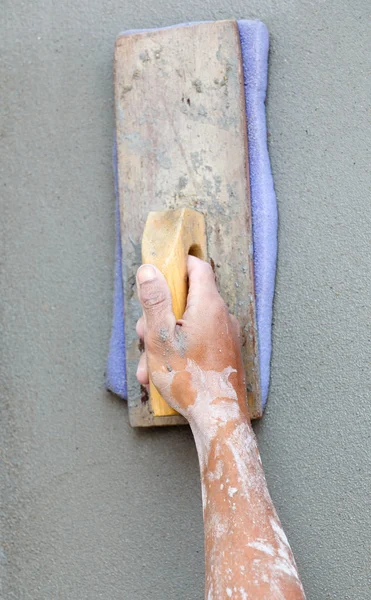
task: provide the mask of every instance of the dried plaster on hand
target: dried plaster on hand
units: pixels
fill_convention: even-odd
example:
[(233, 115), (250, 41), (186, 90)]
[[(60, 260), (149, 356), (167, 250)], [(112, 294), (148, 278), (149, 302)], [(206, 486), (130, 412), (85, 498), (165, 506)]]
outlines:
[(230, 366), (227, 367), (220, 372), (213, 370), (202, 370), (193, 360), (188, 359), (185, 369), (191, 376), (191, 385), (196, 394), (195, 402), (185, 410), (176, 402), (171, 393), (171, 389), (174, 378), (179, 372), (178, 371), (153, 373), (153, 380), (156, 386), (163, 390), (163, 395), (169, 399), (173, 407), (187, 417), (192, 428), (200, 458), (201, 469), (207, 466), (211, 445), (220, 427), (224, 427), (227, 423), (240, 418), (240, 411), (236, 391), (229, 380), (230, 375), (237, 371)]
[[(179, 371), (163, 372), (153, 372), (153, 381), (158, 388), (162, 389), (164, 397), (168, 399), (174, 408), (188, 418), (193, 432), (200, 460), (201, 472), (205, 469), (208, 463), (211, 445), (217, 434), (219, 428), (240, 417), (240, 410), (236, 391), (229, 381), (230, 375), (237, 371), (230, 366), (227, 367), (220, 372), (213, 370), (202, 370), (192, 359), (187, 359), (185, 371), (191, 374), (191, 385), (196, 394), (195, 402), (185, 410), (177, 403), (172, 394), (172, 383)], [(217, 463), (215, 473), (208, 474), (210, 480), (222, 478), (223, 464), (219, 459)], [(206, 493), (205, 484), (202, 479), (202, 500), (204, 509), (206, 502)]]

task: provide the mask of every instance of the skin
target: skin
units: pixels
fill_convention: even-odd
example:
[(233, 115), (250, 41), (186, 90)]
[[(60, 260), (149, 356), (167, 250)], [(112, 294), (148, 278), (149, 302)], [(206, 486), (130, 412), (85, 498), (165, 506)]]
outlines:
[(171, 295), (164, 276), (153, 265), (142, 265), (137, 274), (138, 295), (143, 309), (143, 315), (137, 324), (137, 333), (144, 340), (145, 350), (138, 365), (137, 376), (142, 385), (148, 385), (150, 376), (166, 402), (187, 418), (193, 432), (200, 463), (205, 537), (205, 600), (237, 599), (242, 600), (303, 600), (305, 596), (291, 549), (282, 528), (268, 491), (260, 457), (246, 406), (244, 372), (241, 356), (238, 322), (228, 311), (217, 289), (213, 272), (209, 264), (189, 255), (188, 260), (189, 290), (186, 309), (182, 320), (176, 320), (172, 311)]

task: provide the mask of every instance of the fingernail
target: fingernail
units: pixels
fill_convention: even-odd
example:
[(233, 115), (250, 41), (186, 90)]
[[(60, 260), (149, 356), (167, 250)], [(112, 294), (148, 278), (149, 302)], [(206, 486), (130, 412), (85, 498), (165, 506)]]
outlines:
[(137, 272), (137, 278), (139, 283), (141, 284), (150, 281), (154, 280), (156, 277), (156, 272), (153, 266), (151, 265), (145, 264), (140, 267), (139, 268)]

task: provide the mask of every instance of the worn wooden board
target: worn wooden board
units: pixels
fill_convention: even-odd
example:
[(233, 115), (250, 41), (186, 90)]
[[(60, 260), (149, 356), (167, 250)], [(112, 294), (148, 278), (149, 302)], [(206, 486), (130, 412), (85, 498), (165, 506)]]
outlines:
[(262, 415), (256, 330), (247, 141), (247, 136), (240, 43), (237, 22), (221, 21), (124, 35), (117, 38), (115, 50), (115, 95), (120, 211), (122, 239), (129, 414), (132, 426), (166, 425), (184, 423), (181, 416), (154, 417), (146, 393), (137, 382), (135, 374), (141, 350), (135, 331), (135, 324), (141, 312), (135, 292), (135, 273), (141, 262), (141, 239), (148, 212), (184, 207), (194, 208), (204, 213), (207, 225), (208, 255), (215, 270), (219, 289), (231, 312), (238, 317), (242, 328), (243, 355), (246, 372), (246, 383), (250, 413), (254, 419)]

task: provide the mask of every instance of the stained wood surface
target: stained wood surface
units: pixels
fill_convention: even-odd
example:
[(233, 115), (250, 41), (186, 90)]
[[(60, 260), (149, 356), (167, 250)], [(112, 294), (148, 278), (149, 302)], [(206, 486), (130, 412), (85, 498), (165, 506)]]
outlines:
[[(170, 289), (172, 297), (172, 307), (176, 319), (181, 319), (186, 308), (188, 289), (187, 260), (189, 253), (203, 260), (207, 260), (207, 247), (204, 214), (186, 207), (181, 209), (156, 212), (149, 212), (142, 239), (142, 263), (152, 263), (164, 274)], [(165, 401), (159, 393), (152, 381), (150, 379), (149, 400), (154, 415), (160, 417), (178, 414)]]
[(115, 49), (115, 94), (120, 210), (122, 241), (129, 416), (132, 426), (185, 423), (181, 416), (155, 417), (149, 405), (148, 396), (138, 383), (135, 374), (141, 350), (135, 331), (135, 323), (141, 312), (135, 292), (135, 273), (141, 262), (141, 240), (148, 212), (188, 207), (203, 212), (206, 220), (209, 259), (215, 269), (219, 289), (230, 310), (240, 320), (249, 409), (252, 418), (262, 416), (255, 313), (251, 219), (247, 146), (247, 134), (240, 44), (237, 23), (233, 21), (221, 21), (119, 36)]

